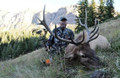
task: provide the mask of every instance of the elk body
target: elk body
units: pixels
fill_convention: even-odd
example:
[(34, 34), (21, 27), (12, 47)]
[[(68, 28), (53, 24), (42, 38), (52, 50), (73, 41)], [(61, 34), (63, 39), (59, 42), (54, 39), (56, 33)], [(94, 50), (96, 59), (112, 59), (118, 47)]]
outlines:
[(94, 40), (89, 43), (91, 48), (91, 49), (96, 50), (96, 48), (107, 49), (109, 49), (111, 45), (110, 44), (107, 39), (107, 38), (101, 35), (99, 35), (97, 39)]
[[(81, 46), (77, 46), (73, 44), (69, 44), (65, 49), (65, 58), (70, 59), (68, 60), (72, 60), (77, 57), (76, 56), (76, 55), (80, 55), (81, 56), (80, 60), (82, 64), (83, 63), (84, 64), (86, 60), (87, 63), (88, 59), (87, 57), (86, 59), (84, 53), (88, 53), (86, 52), (91, 53), (87, 55), (91, 55), (90, 54), (96, 55), (96, 52), (93, 51), (98, 47), (102, 49), (105, 49), (110, 47), (110, 43), (108, 42), (107, 38), (101, 35), (100, 35), (95, 39), (87, 44), (84, 44), (85, 41), (86, 43), (87, 35), (88, 35), (86, 31), (84, 35), (85, 35), (85, 40), (84, 38), (83, 45)], [(83, 35), (82, 33), (79, 33), (75, 40), (78, 41), (82, 39)], [(90, 64), (85, 63), (87, 64), (88, 67)], [(102, 64), (103, 63), (99, 64), (98, 62), (99, 65), (98, 66)], [(99, 59), (97, 56), (95, 57)], [(92, 57), (92, 56), (93, 55), (89, 56)], [(93, 52), (90, 52), (91, 51)]]
[(68, 43), (70, 44), (66, 47), (65, 52), (65, 58), (72, 61), (72, 59), (76, 58), (77, 57), (79, 58), (79, 62), (87, 67), (98, 67), (102, 65), (102, 63), (99, 58), (96, 54), (95, 50), (91, 49), (90, 44), (89, 46), (89, 42), (93, 41), (95, 39), (99, 36), (99, 28), (97, 24), (96, 23), (98, 20), (95, 20), (95, 25), (94, 29), (91, 31), (88, 29), (87, 24), (87, 11), (85, 8), (85, 24), (82, 24), (80, 18), (79, 20), (80, 24), (85, 27), (86, 30), (88, 35), (87, 36), (86, 38), (85, 35), (86, 34), (83, 30), (82, 37), (80, 40), (79, 37), (74, 40), (73, 41), (71, 37), (71, 40), (65, 39), (62, 38), (57, 35), (56, 30), (56, 24), (55, 27), (55, 33), (52, 32), (46, 23), (45, 18), (45, 8), (44, 6), (43, 15), (43, 19), (42, 21), (38, 18), (40, 22), (40, 24), (44, 25), (47, 30), (48, 30), (51, 35), (53, 35), (53, 36), (61, 41), (63, 41)]
[[(103, 45), (105, 41), (108, 45), (108, 42), (106, 42), (106, 38), (103, 36), (99, 35), (96, 39), (91, 41), (92, 42), (86, 43), (87, 39), (87, 35), (86, 34), (88, 33), (85, 33), (84, 36), (84, 41), (80, 44), (82, 45), (75, 45), (70, 43), (65, 49), (65, 58), (69, 60), (70, 61), (74, 61), (75, 58), (75, 61), (77, 57), (78, 59), (76, 60), (79, 60), (81, 64), (85, 65), (87, 67), (91, 67), (89, 68), (93, 67), (96, 68), (97, 67), (101, 67), (103, 64), (100, 60), (98, 56), (96, 54), (95, 50), (97, 46), (101, 46), (99, 47), (104, 48), (106, 47), (106, 45)], [(74, 40), (77, 42), (81, 40), (83, 36), (83, 34), (81, 34)], [(99, 40), (103, 39), (101, 40), (104, 41), (103, 43), (99, 43), (96, 41), (102, 42)], [(102, 47), (102, 45), (105, 46), (105, 47)], [(100, 38), (102, 39), (99, 39)]]

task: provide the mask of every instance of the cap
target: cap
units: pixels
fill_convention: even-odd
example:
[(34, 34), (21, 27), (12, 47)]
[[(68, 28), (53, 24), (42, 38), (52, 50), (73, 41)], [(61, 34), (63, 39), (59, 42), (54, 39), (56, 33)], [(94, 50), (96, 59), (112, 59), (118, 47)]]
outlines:
[(61, 16), (60, 21), (67, 21), (67, 18), (63, 17), (62, 18)]

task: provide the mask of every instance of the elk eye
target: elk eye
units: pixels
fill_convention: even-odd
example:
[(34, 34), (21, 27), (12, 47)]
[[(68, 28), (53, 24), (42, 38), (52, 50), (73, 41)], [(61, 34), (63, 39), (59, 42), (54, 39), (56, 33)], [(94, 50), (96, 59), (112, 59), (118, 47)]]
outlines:
[(80, 56), (84, 56), (85, 55), (81, 52), (80, 51)]
[(83, 58), (86, 58), (86, 56), (84, 55), (80, 56)]
[(86, 58), (86, 56), (81, 52), (80, 51), (80, 56), (84, 58)]

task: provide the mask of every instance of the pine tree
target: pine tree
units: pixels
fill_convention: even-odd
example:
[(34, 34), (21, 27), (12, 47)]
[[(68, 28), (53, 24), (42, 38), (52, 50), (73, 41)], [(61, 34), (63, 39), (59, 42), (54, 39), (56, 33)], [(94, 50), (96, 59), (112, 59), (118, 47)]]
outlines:
[(94, 10), (95, 10), (96, 6), (95, 0), (92, 0), (92, 4), (91, 5)]
[(92, 2), (90, 6), (88, 8), (88, 23), (89, 27), (93, 26), (94, 25), (94, 21), (96, 17), (97, 19), (97, 14), (95, 1), (93, 0), (92, 1)]
[(107, 0), (107, 2), (106, 3), (108, 12), (107, 13), (108, 17), (111, 18), (113, 17), (115, 13), (113, 3), (114, 3), (113, 0)]
[(100, 23), (101, 22), (105, 21), (106, 12), (105, 5), (104, 7), (105, 2), (102, 0), (100, 0), (100, 5), (98, 9), (98, 18), (100, 19)]

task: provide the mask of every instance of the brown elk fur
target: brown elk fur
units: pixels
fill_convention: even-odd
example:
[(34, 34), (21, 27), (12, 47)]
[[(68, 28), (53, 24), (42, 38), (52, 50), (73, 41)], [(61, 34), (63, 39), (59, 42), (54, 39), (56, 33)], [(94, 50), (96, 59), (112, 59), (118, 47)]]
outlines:
[[(90, 48), (94, 50), (98, 47), (102, 49), (105, 49), (110, 47), (110, 43), (108, 42), (107, 38), (101, 35), (99, 35), (98, 38), (97, 38), (89, 43), (90, 47)], [(77, 46), (73, 44), (69, 44), (65, 49), (65, 57), (68, 58), (73, 57), (74, 54), (78, 51), (80, 51), (79, 47), (80, 49), (80, 46)], [(76, 37), (75, 41), (77, 41), (81, 40), (83, 36), (82, 33), (78, 33), (80, 34)], [(87, 33), (85, 32), (85, 41), (84, 39), (83, 44), (85, 42), (87, 38), (86, 37), (87, 37)], [(86, 48), (87, 48), (87, 47), (86, 46)]]

